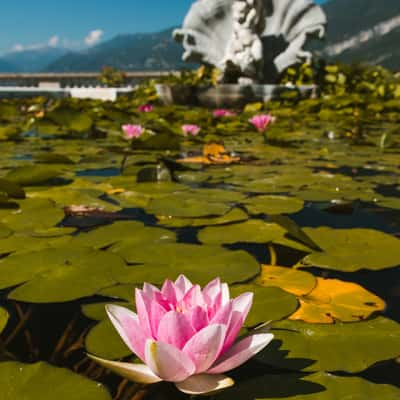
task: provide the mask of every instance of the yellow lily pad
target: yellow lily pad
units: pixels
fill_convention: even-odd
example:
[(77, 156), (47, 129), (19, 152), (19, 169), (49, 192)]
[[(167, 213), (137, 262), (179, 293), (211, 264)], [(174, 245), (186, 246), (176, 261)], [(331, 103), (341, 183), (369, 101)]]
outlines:
[(257, 283), (265, 287), (275, 286), (280, 288), (297, 296), (304, 296), (310, 293), (317, 285), (317, 279), (310, 273), (285, 267), (262, 265), (262, 271), (261, 275), (258, 279)]
[(331, 324), (338, 320), (345, 322), (350, 322), (363, 320), (369, 317), (372, 313), (384, 310), (386, 306), (385, 302), (379, 297), (368, 291), (361, 286), (354, 283), (346, 282), (334, 279), (327, 279), (317, 278), (317, 285), (312, 292), (300, 299), (300, 307), (295, 313), (290, 316), (290, 320), (301, 320), (310, 323), (320, 323)]

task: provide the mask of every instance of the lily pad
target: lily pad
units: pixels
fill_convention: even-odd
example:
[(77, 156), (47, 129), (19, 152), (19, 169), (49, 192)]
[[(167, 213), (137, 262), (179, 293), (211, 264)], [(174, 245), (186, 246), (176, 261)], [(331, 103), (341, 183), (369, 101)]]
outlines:
[(372, 313), (384, 310), (386, 306), (385, 302), (377, 296), (356, 284), (333, 279), (327, 279), (317, 278), (317, 286), (309, 293), (300, 299), (300, 308), (289, 318), (292, 320), (301, 320), (310, 323), (333, 323), (337, 320), (348, 322), (359, 321), (368, 318)]
[(4, 308), (0, 307), (0, 333), (3, 331), (7, 324), (9, 318), (9, 314), (8, 313)]
[[(263, 353), (256, 357), (261, 361), (280, 368), (291, 369), (303, 369), (307, 371), (343, 371), (353, 373), (361, 372), (377, 362), (394, 358), (398, 356), (400, 345), (400, 325), (389, 319), (379, 317), (372, 320), (354, 323), (337, 323), (333, 325), (323, 324), (309, 324), (304, 322), (287, 320), (275, 323), (271, 333), (275, 334), (275, 340)], [(304, 366), (304, 360), (310, 360), (310, 365)], [(280, 347), (278, 352), (276, 346)]]
[(265, 287), (278, 287), (297, 296), (303, 296), (309, 294), (314, 289), (317, 284), (317, 280), (311, 273), (285, 267), (262, 265), (262, 270), (260, 278), (256, 282)]
[(298, 373), (270, 374), (267, 373), (241, 381), (237, 380), (235, 385), (231, 388), (223, 391), (221, 395), (217, 396), (217, 400), (279, 400), (283, 399), (294, 400), (342, 400), (346, 399), (357, 400), (363, 400), (370, 398), (384, 400), (396, 400), (400, 395), (400, 389), (390, 385), (378, 384), (373, 383), (358, 377), (342, 377), (323, 372), (307, 375)]
[(22, 186), (33, 186), (42, 184), (47, 182), (51, 179), (58, 177), (63, 173), (59, 168), (53, 166), (43, 165), (33, 165), (27, 166), (19, 167), (8, 173), (5, 177), (5, 179), (18, 184)]
[(133, 283), (150, 282), (156, 284), (162, 284), (166, 278), (174, 279), (180, 274), (184, 274), (194, 282), (204, 285), (218, 276), (224, 281), (230, 283), (239, 283), (250, 279), (258, 274), (260, 270), (259, 265), (255, 259), (247, 253), (242, 251), (230, 251), (218, 246), (193, 245), (178, 243), (168, 243), (155, 245), (135, 245), (127, 241), (114, 245), (110, 250), (124, 258), (130, 264), (145, 264), (131, 266), (128, 273), (121, 283)]
[(252, 292), (254, 296), (253, 304), (245, 323), (245, 327), (253, 327), (257, 325), (271, 321), (275, 321), (283, 319), (295, 311), (298, 306), (297, 300), (295, 296), (276, 287), (270, 287), (266, 288), (256, 285), (246, 284), (248, 285), (231, 286), (231, 296), (236, 297), (242, 293), (247, 292)]
[(318, 228), (305, 228), (304, 230), (323, 250), (323, 252), (314, 252), (306, 256), (303, 260), (303, 266), (317, 266), (321, 268), (352, 272), (362, 269), (379, 270), (400, 265), (400, 240), (394, 237), (379, 231), (367, 229), (334, 229), (326, 227)]
[(0, 223), (0, 239), (3, 239), (9, 237), (13, 232), (12, 230), (8, 228), (5, 224)]
[(39, 398), (43, 400), (112, 400), (109, 392), (99, 383), (90, 380), (69, 370), (52, 366), (42, 362), (34, 364), (24, 364), (17, 362), (2, 362), (0, 365), (0, 388), (3, 400), (36, 400)]
[(251, 220), (238, 224), (234, 224), (218, 227), (208, 227), (200, 231), (198, 235), (199, 241), (206, 244), (229, 244), (241, 242), (254, 243), (268, 243), (283, 238), (286, 232), (283, 228), (276, 224), (265, 222), (261, 220)]
[(86, 248), (66, 248), (48, 249), (35, 252), (13, 255), (0, 260), (0, 287), (5, 288), (23, 284), (11, 292), (9, 297), (13, 299), (26, 302), (39, 303), (64, 302), (92, 295), (102, 288), (115, 284), (119, 275), (124, 275), (126, 267), (122, 259), (115, 255), (105, 252), (97, 251)]
[(302, 209), (304, 205), (304, 201), (300, 199), (294, 197), (271, 195), (264, 195), (262, 196), (258, 196), (252, 197), (245, 200), (244, 204), (246, 208), (249, 213), (254, 215), (261, 214), (289, 214), (298, 212)]

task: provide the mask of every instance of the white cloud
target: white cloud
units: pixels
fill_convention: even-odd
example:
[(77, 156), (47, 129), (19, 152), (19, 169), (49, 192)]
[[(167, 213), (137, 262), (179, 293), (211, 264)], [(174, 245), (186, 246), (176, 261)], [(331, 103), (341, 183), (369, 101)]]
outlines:
[(97, 29), (91, 31), (84, 40), (85, 44), (88, 46), (92, 46), (99, 42), (101, 39), (104, 33), (103, 30), (99, 29)]
[(51, 37), (50, 37), (48, 41), (48, 46), (53, 47), (57, 47), (59, 45), (60, 41), (60, 40), (59, 36), (55, 35)]

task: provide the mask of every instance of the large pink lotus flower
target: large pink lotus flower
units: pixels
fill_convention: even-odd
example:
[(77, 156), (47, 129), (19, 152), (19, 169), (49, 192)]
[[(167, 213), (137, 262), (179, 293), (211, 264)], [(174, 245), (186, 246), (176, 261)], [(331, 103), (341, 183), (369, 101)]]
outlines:
[(141, 112), (145, 113), (152, 112), (154, 108), (153, 105), (149, 104), (143, 104), (138, 107), (138, 111)]
[(267, 127), (276, 120), (275, 119), (274, 117), (268, 114), (263, 114), (265, 115), (257, 115), (252, 117), (249, 121), (259, 132), (265, 132)]
[(198, 135), (201, 129), (198, 125), (190, 124), (186, 124), (182, 125), (182, 131), (185, 136), (189, 135), (196, 136)]
[(139, 138), (144, 132), (144, 127), (140, 125), (136, 125), (128, 124), (122, 126), (122, 129), (127, 139), (132, 139)]
[(91, 356), (96, 361), (126, 378), (139, 383), (150, 384), (162, 381), (173, 382), (181, 392), (193, 395), (211, 393), (233, 385), (233, 380), (222, 374), (239, 366), (266, 347), (273, 338), (272, 334), (259, 330), (241, 340), (235, 341), (251, 307), (253, 299), (253, 293), (245, 293), (234, 299), (230, 299), (228, 284), (221, 283), (219, 278), (212, 281), (202, 290), (199, 285), (194, 285), (182, 274), (175, 282), (166, 279), (161, 290), (145, 282), (142, 290), (136, 289), (136, 302), (137, 314), (123, 307), (111, 304), (106, 307), (109, 318), (126, 344), (141, 360), (143, 364), (129, 363), (110, 361)]
[(213, 116), (217, 118), (222, 117), (233, 117), (238, 115), (234, 112), (226, 109), (217, 109), (213, 111)]

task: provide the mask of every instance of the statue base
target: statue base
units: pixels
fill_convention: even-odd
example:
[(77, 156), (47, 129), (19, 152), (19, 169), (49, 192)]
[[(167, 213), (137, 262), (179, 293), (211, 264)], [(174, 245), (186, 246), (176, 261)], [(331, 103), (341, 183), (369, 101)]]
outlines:
[(318, 87), (314, 85), (293, 86), (266, 84), (267, 85), (257, 84), (244, 85), (236, 84), (223, 84), (212, 87), (207, 87), (183, 85), (178, 85), (156, 84), (157, 93), (164, 105), (185, 105), (200, 106), (212, 108), (231, 108), (242, 107), (249, 103), (258, 102), (267, 102), (273, 100), (285, 99), (310, 98), (316, 97)]

